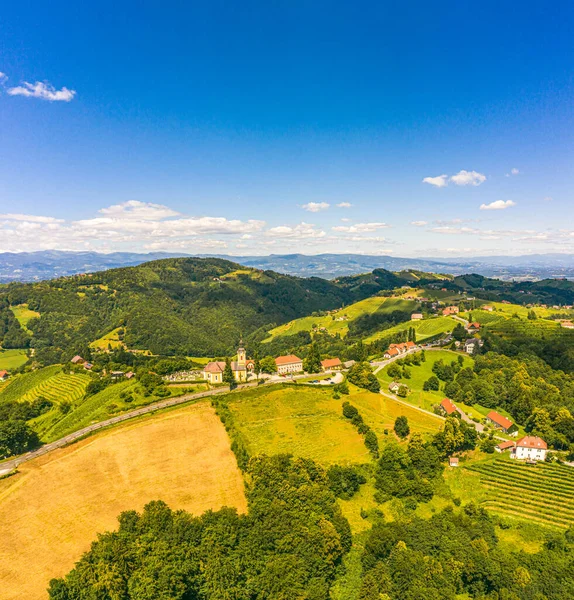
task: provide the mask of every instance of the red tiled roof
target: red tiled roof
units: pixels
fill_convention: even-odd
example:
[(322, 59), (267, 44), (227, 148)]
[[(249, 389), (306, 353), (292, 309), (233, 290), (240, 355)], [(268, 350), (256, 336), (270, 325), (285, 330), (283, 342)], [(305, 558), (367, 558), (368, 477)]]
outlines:
[(450, 465), (457, 465), (459, 464), (459, 460), (458, 457), (450, 457), (449, 462)]
[(543, 449), (547, 449), (547, 444), (542, 438), (535, 436), (525, 436), (516, 442), (516, 447), (534, 448)]
[(203, 370), (204, 372), (211, 373), (216, 373), (223, 372), (225, 368), (226, 363), (223, 361), (213, 361), (215, 362), (210, 362), (206, 364)]
[(446, 398), (444, 399), (443, 399), (440, 405), (445, 411), (448, 415), (456, 413), (457, 411), (455, 406), (450, 399)]
[(71, 362), (75, 364), (79, 362), (85, 362), (83, 358), (81, 356), (77, 355), (72, 358)]
[(0, 377), (4, 377), (8, 375), (8, 371), (4, 370), (1, 370), (3, 371), (0, 371)]
[(338, 358), (332, 358), (330, 359), (326, 359), (322, 361), (321, 362), (322, 367), (325, 369), (342, 366), (341, 360)]
[(389, 350), (387, 352), (391, 357), (399, 354), (399, 351), (395, 348), (389, 348)]
[(276, 364), (277, 366), (298, 363), (302, 362), (300, 358), (299, 358), (295, 355), (288, 355), (284, 356), (280, 356), (275, 359)]
[(507, 441), (502, 442), (496, 446), (501, 450), (505, 450), (509, 448), (514, 447), (515, 443), (514, 441), (509, 440)]
[(513, 424), (509, 419), (501, 415), (495, 411), (490, 411), (487, 415), (487, 419), (488, 419), (505, 429), (509, 429)]
[(406, 342), (407, 349), (408, 348), (413, 348), (417, 345), (412, 341), (410, 341)]

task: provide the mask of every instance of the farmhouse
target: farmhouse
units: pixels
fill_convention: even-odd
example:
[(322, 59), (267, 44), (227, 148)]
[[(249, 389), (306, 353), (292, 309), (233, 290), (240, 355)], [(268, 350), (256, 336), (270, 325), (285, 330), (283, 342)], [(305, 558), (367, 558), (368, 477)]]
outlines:
[(397, 393), (401, 386), (401, 384), (397, 382), (392, 382), (389, 386), (389, 391), (391, 391), (393, 393)]
[(547, 443), (542, 438), (534, 436), (526, 436), (516, 441), (516, 445), (511, 454), (511, 458), (515, 458), (521, 460), (529, 460), (534, 461), (545, 460), (547, 451)]
[(459, 465), (459, 461), (458, 457), (450, 457), (449, 460), (449, 466), (452, 467), (458, 467)]
[(449, 307), (445, 307), (442, 311), (443, 316), (448, 316), (454, 314), (458, 314), (460, 309), (456, 306), (447, 306)]
[(338, 358), (332, 358), (328, 359), (324, 359), (321, 363), (322, 368), (326, 371), (329, 370), (341, 370), (342, 366), (341, 360)]
[(492, 306), (488, 305), (485, 305), (480, 308), (485, 311), (492, 312), (494, 311), (494, 308)]
[(495, 447), (495, 450), (500, 453), (504, 452), (506, 450), (513, 449), (515, 445), (515, 443), (516, 442), (508, 440), (510, 441), (506, 441), (502, 442)]
[(480, 324), (477, 322), (472, 322), (474, 323), (469, 323), (466, 328), (466, 330), (470, 333), (474, 333), (480, 330)]
[[(231, 361), (230, 364), (232, 372), (236, 381), (239, 382), (243, 382), (247, 380), (247, 367), (246, 352), (241, 341), (240, 346), (237, 351), (237, 361)], [(213, 361), (206, 364), (203, 370), (203, 377), (211, 384), (218, 384), (223, 383), (223, 375), (226, 365), (225, 361)]]
[(464, 350), (467, 354), (471, 355), (476, 353), (477, 351), (483, 344), (482, 340), (475, 338), (469, 338), (464, 343)]
[(446, 398), (444, 399), (443, 399), (439, 406), (439, 410), (444, 414), (448, 416), (452, 415), (457, 414), (458, 411), (457, 411), (456, 407), (450, 399)]
[(421, 313), (413, 313), (411, 316), (411, 320), (415, 321), (416, 320), (423, 320), (423, 314)]
[(74, 364), (82, 364), (86, 362), (81, 356), (77, 355), (71, 359), (71, 362)]
[(417, 345), (412, 341), (396, 344), (390, 344), (388, 350), (385, 352), (384, 357), (385, 359), (391, 358), (407, 353), (408, 351), (416, 349)]
[(0, 373), (0, 381), (4, 381), (8, 378), (9, 374), (8, 371), (4, 370), (1, 370)]
[(302, 372), (303, 368), (302, 360), (294, 355), (288, 355), (284, 356), (280, 356), (275, 359), (278, 374), (282, 375), (282, 374)]
[(517, 435), (517, 429), (516, 425), (512, 423), (509, 419), (501, 415), (495, 411), (490, 411), (486, 416), (486, 421), (490, 423), (502, 431), (511, 435)]

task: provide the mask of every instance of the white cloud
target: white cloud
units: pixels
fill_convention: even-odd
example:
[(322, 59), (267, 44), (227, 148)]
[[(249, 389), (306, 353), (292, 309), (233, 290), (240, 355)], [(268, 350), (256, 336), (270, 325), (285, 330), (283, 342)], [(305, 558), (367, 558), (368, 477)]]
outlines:
[(462, 186), (472, 185), (473, 186), (477, 186), (483, 183), (486, 179), (485, 175), (475, 171), (471, 171), (461, 170), (460, 172), (449, 178), (455, 185)]
[(332, 227), (332, 230), (338, 232), (359, 233), (363, 233), (372, 232), (391, 227), (388, 224), (379, 222), (375, 222), (371, 223), (359, 223), (354, 225), (348, 226), (338, 226)]
[(447, 178), (449, 177), (445, 174), (440, 176), (432, 177), (427, 177), (423, 178), (422, 182), (427, 183), (431, 185), (440, 188), (448, 186)]
[(158, 204), (141, 202), (141, 201), (132, 200), (123, 203), (100, 209), (98, 212), (106, 217), (120, 219), (131, 219), (154, 220), (163, 219), (169, 217), (179, 216), (181, 214), (166, 206)]
[(347, 202), (342, 202), (335, 205), (339, 208), (349, 208), (353, 206), (351, 203)]
[(349, 218), (341, 218), (341, 220), (340, 218), (341, 222), (349, 222), (352, 220)]
[(420, 227), (424, 226), (428, 224), (428, 222), (423, 220), (420, 220), (416, 221), (411, 221), (411, 223), (410, 224), (415, 226)]
[(295, 238), (299, 239), (310, 238), (320, 238), (326, 235), (324, 231), (315, 229), (315, 225), (302, 222), (295, 226), (279, 226), (271, 228), (266, 231), (265, 235), (278, 238)]
[(0, 73), (0, 83), (4, 83), (8, 78), (8, 77), (5, 73), (1, 72)]
[(512, 168), (510, 172), (505, 174), (506, 177), (515, 176), (519, 174), (520, 173), (519, 169), (515, 168)]
[(37, 98), (50, 101), (60, 101), (69, 102), (76, 96), (76, 91), (64, 87), (60, 90), (56, 90), (52, 85), (42, 82), (37, 82), (34, 84), (27, 82), (23, 82), (23, 85), (7, 89), (7, 93), (12, 96), (20, 96)]
[(439, 226), (430, 229), (431, 232), (435, 233), (451, 235), (468, 234), (476, 234), (481, 232), (476, 229), (468, 227)]
[(191, 240), (167, 241), (154, 242), (144, 245), (144, 249), (152, 251), (175, 251), (192, 252), (196, 249), (209, 249), (216, 248), (223, 249), (227, 248), (227, 243), (221, 240), (201, 239), (195, 239)]
[(328, 209), (330, 205), (330, 204), (325, 202), (315, 203), (317, 202), (310, 202), (306, 204), (301, 207), (305, 210), (306, 210), (310, 212), (317, 212)]
[(18, 214), (8, 213), (10, 214), (0, 214), (0, 220), (15, 221), (21, 221), (35, 223), (62, 223), (65, 221), (61, 219), (57, 219), (53, 217)]
[(504, 200), (498, 200), (492, 202), (488, 204), (483, 204), (480, 206), (480, 210), (503, 210), (517, 205), (513, 200), (502, 201)]

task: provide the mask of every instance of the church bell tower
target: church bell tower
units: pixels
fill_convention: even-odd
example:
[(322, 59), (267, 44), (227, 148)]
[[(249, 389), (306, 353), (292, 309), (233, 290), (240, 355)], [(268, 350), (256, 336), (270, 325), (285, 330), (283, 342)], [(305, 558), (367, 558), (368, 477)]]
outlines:
[(237, 351), (237, 362), (239, 366), (245, 366), (246, 364), (246, 352), (243, 346), (243, 342), (244, 341), (240, 340), (239, 345), (239, 347)]

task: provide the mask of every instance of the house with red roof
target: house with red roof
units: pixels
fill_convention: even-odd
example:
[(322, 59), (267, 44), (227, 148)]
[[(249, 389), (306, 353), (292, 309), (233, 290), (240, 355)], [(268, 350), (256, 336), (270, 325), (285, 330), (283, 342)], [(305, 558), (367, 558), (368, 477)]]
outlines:
[(289, 373), (298, 373), (303, 371), (303, 364), (301, 359), (295, 355), (286, 355), (284, 356), (280, 356), (275, 359), (278, 374), (282, 375)]
[(450, 399), (446, 398), (444, 399), (443, 399), (439, 406), (439, 408), (446, 416), (450, 416), (458, 413), (456, 406), (453, 403)]
[(495, 448), (495, 450), (500, 453), (505, 452), (503, 451), (514, 449), (515, 445), (514, 441), (509, 440), (499, 443)]
[(442, 311), (443, 316), (448, 316), (454, 314), (458, 314), (460, 309), (456, 306), (447, 306), (449, 307), (445, 307)]
[(500, 414), (495, 411), (490, 411), (486, 416), (486, 421), (504, 432), (511, 435), (517, 435), (517, 428), (515, 424), (509, 419)]
[(321, 361), (321, 365), (324, 371), (331, 370), (341, 370), (342, 368), (342, 364), (341, 360), (337, 357), (338, 358), (333, 358), (325, 359)]
[(9, 374), (8, 371), (4, 370), (1, 370), (0, 373), (0, 381), (4, 381), (8, 378)]
[(82, 364), (86, 362), (81, 356), (77, 355), (71, 359), (71, 362), (74, 364)]
[(510, 457), (522, 460), (536, 461), (545, 460), (547, 451), (547, 443), (542, 438), (535, 436), (525, 436), (517, 441), (514, 449)]

